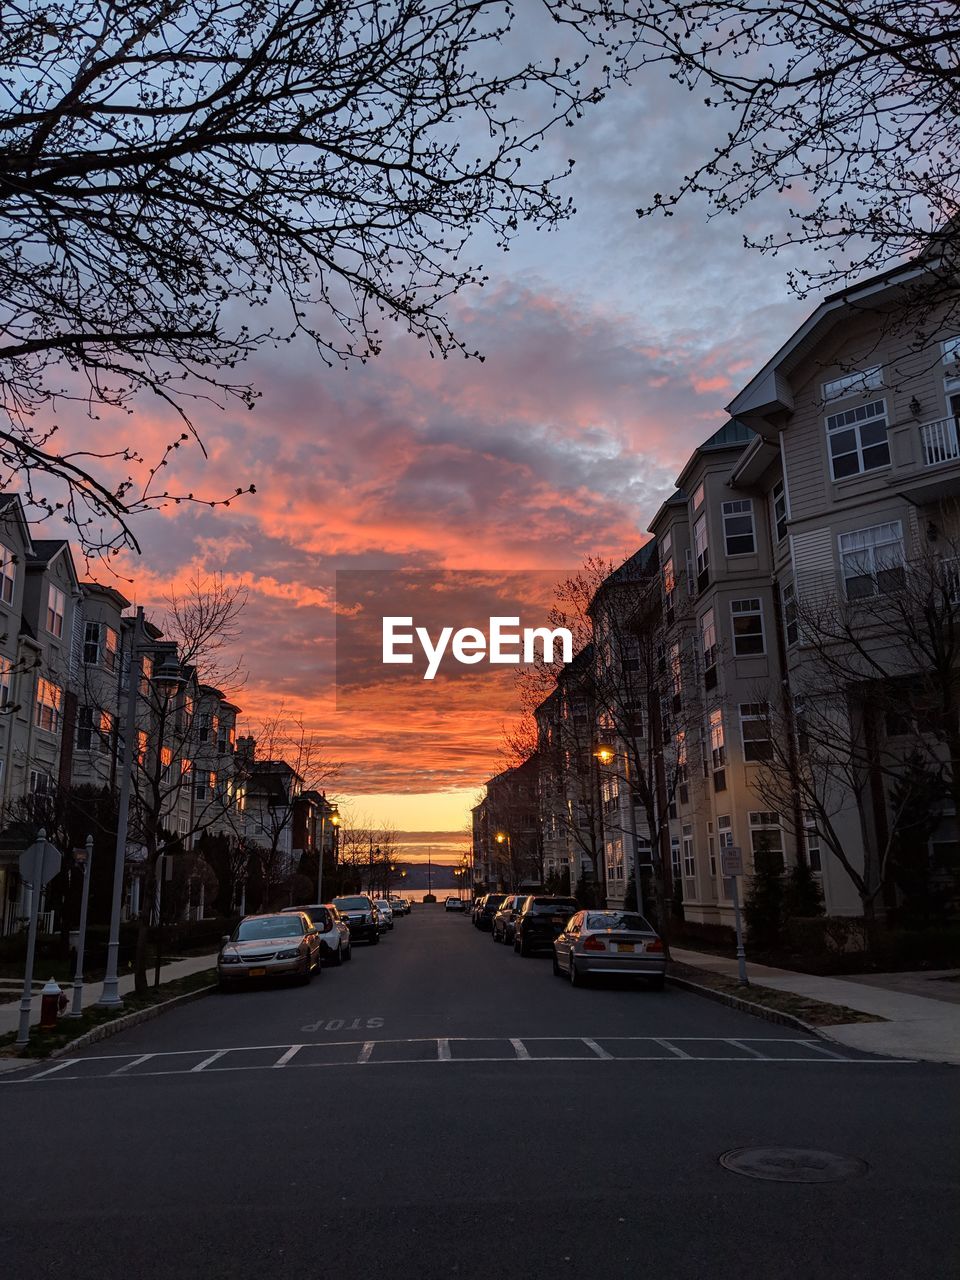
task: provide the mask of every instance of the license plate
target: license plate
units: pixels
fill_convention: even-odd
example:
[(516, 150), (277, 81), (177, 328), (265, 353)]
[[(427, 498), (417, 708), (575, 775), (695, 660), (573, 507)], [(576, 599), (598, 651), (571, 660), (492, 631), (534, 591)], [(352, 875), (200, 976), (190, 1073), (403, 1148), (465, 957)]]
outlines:
[(248, 972), (248, 976), (251, 978), (261, 977), (265, 976), (267, 972), (265, 968), (259, 967), (261, 968), (251, 968)]
[(553, 925), (564, 925), (565, 921), (564, 917), (555, 917), (551, 920)]
[(635, 944), (631, 943), (617, 943), (615, 945), (617, 952), (629, 952), (631, 953), (635, 951)]

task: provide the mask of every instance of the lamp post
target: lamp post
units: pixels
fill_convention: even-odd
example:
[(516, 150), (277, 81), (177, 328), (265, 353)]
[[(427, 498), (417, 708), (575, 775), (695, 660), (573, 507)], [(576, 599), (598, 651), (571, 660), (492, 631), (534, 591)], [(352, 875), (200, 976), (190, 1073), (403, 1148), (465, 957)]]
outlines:
[[(317, 888), (317, 904), (322, 905), (323, 865), (325, 838), (326, 808), (326, 801), (324, 797), (321, 805), (318, 859)], [(340, 823), (340, 816), (337, 807), (332, 805), (330, 815), (330, 822), (335, 832)]]
[[(635, 882), (637, 909), (638, 913), (643, 914), (642, 884), (637, 827), (632, 786), (628, 774), (617, 774), (626, 781), (628, 789), (628, 816), (630, 825), (629, 830), (632, 842), (634, 878)], [(616, 750), (607, 744), (599, 744), (593, 754), (601, 766), (607, 767), (613, 763), (616, 758)]]

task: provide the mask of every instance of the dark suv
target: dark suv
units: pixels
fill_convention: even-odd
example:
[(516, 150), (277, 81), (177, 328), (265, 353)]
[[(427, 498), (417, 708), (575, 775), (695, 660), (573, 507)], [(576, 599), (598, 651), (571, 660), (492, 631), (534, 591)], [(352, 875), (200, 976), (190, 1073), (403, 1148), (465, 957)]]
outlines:
[(568, 919), (581, 908), (575, 899), (567, 897), (541, 896), (528, 896), (515, 920), (514, 935), (514, 950), (522, 956), (527, 956), (538, 950), (552, 950), (552, 943), (563, 931)]
[(333, 904), (348, 924), (351, 940), (365, 939), (374, 944), (379, 942), (378, 914), (372, 900), (366, 895), (354, 895), (334, 899)]
[(484, 896), (481, 900), (475, 915), (474, 924), (481, 930), (491, 929), (494, 916), (507, 895), (495, 893), (491, 893)]

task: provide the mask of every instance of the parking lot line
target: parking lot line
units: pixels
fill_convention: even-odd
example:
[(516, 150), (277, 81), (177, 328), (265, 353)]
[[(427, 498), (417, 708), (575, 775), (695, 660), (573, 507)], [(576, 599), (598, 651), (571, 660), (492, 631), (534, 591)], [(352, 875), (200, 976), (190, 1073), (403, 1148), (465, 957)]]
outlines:
[(357, 1063), (361, 1064), (368, 1063), (373, 1052), (376, 1042), (374, 1041), (365, 1041), (358, 1056)]
[(693, 1056), (684, 1051), (668, 1040), (651, 1036), (651, 1040), (679, 1058), (685, 1059), (689, 1059)]
[(448, 1038), (438, 1038), (437, 1043), (437, 1057), (439, 1061), (451, 1061), (451, 1053), (450, 1042)]
[(109, 1073), (114, 1076), (124, 1074), (128, 1072), (133, 1068), (149, 1060), (157, 1055), (153, 1053), (145, 1053), (126, 1062)]
[(531, 1056), (529, 1052), (521, 1039), (515, 1038), (510, 1038), (510, 1043), (513, 1047), (516, 1059), (520, 1061), (525, 1061), (530, 1060)]
[(303, 1047), (300, 1043), (292, 1046), (273, 1064), (273, 1068), (281, 1068), (286, 1066)]
[(189, 1069), (190, 1073), (196, 1073), (202, 1071), (209, 1065), (213, 1063), (232, 1050), (227, 1049), (221, 1049), (213, 1053), (194, 1066)]
[(594, 1040), (590, 1038), (582, 1037), (582, 1042), (601, 1059), (611, 1059), (614, 1057), (605, 1050)]

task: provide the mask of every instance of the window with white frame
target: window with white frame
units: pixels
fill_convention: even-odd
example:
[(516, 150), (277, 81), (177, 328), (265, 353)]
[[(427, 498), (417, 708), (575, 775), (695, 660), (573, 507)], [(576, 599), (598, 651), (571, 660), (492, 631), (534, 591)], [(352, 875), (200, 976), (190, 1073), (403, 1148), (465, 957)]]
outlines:
[(145, 697), (149, 695), (150, 691), (154, 668), (154, 662), (152, 657), (148, 655), (143, 655), (140, 660), (140, 678), (139, 689), (140, 695)]
[(102, 664), (106, 670), (112, 672), (116, 670), (119, 648), (119, 636), (115, 629), (103, 623), (87, 621), (84, 628), (83, 663), (89, 666)]
[(709, 549), (706, 513), (696, 521), (694, 528), (694, 550), (696, 559), (697, 577), (698, 586), (702, 588), (706, 583), (709, 567)]
[(904, 579), (904, 545), (901, 521), (885, 523), (839, 535), (839, 553), (845, 592), (848, 599), (859, 599), (895, 591), (902, 586)]
[(198, 771), (195, 776), (194, 793), (197, 802), (208, 803), (214, 796), (216, 785), (216, 772)]
[(879, 400), (827, 416), (826, 426), (832, 478), (838, 480), (888, 466), (890, 462), (890, 455), (887, 431), (888, 424), (885, 400)]
[(0, 599), (5, 604), (12, 604), (14, 597), (16, 578), (16, 559), (13, 552), (6, 545), (0, 544)]
[(703, 615), (700, 620), (701, 650), (705, 671), (716, 665), (717, 658), (717, 638), (714, 609), (710, 608)]
[(829, 401), (859, 394), (865, 394), (869, 391), (878, 389), (883, 386), (882, 366), (874, 366), (864, 370), (854, 371), (824, 383), (822, 387), (823, 401)]
[(793, 583), (788, 583), (783, 588), (782, 594), (785, 641), (788, 647), (796, 644), (799, 640), (799, 626), (798, 605), (795, 592), (795, 587)]
[(62, 638), (63, 632), (65, 605), (65, 595), (61, 589), (51, 583), (48, 587), (46, 622), (46, 630), (57, 638)]
[(38, 796), (45, 796), (53, 793), (53, 780), (51, 776), (44, 771), (31, 769), (29, 776), (29, 790), (31, 795)]
[(728, 557), (755, 553), (756, 545), (752, 499), (724, 501), (721, 508), (724, 534), (725, 552)]
[(758, 597), (731, 601), (734, 652), (736, 656), (753, 656), (765, 654), (765, 643), (762, 604)]
[(712, 879), (716, 878), (717, 871), (716, 852), (716, 840), (714, 824), (713, 820), (707, 820), (707, 843), (709, 870), (710, 875)]
[(662, 568), (663, 582), (663, 590), (666, 607), (669, 608), (673, 606), (676, 581), (673, 561), (672, 556), (663, 560)]
[(162, 782), (166, 783), (170, 781), (170, 773), (173, 761), (173, 752), (171, 747), (163, 746), (160, 751), (161, 775)]
[(182, 815), (178, 815), (178, 833), (181, 838), (189, 835), (190, 831), (190, 824), (189, 817)]
[(683, 870), (685, 878), (695, 879), (696, 869), (693, 830), (692, 825), (683, 825), (682, 832)]
[(749, 821), (751, 844), (755, 870), (764, 865), (769, 869), (782, 872), (784, 868), (783, 837), (779, 813), (769, 811), (749, 812)]
[(704, 500), (704, 484), (701, 482), (694, 491), (692, 498), (692, 509), (695, 513), (702, 505)]
[(35, 721), (36, 727), (47, 732), (56, 733), (60, 731), (62, 716), (63, 690), (47, 679), (39, 678), (37, 686), (35, 713)]
[(808, 865), (813, 874), (821, 874), (822, 868), (821, 839), (815, 815), (812, 811), (804, 811), (803, 841)]
[(953, 336), (941, 342), (942, 357), (944, 365), (948, 366), (957, 366), (960, 362), (960, 336)]
[(729, 815), (718, 815), (717, 822), (719, 845), (720, 849), (733, 847), (734, 842), (731, 818)]
[(680, 840), (678, 836), (671, 836), (671, 865), (674, 882), (680, 879), (682, 871)]
[(102, 754), (107, 754), (111, 751), (114, 717), (110, 712), (89, 706), (84, 706), (79, 709), (77, 722), (76, 745), (79, 751), (98, 751)]
[(774, 536), (777, 543), (783, 542), (787, 535), (787, 516), (786, 493), (783, 479), (776, 482), (772, 490), (772, 519)]
[(716, 708), (710, 712), (709, 721), (709, 726), (711, 757), (712, 766), (714, 770), (722, 769), (726, 763), (725, 735), (722, 708)]
[(739, 709), (744, 757), (745, 762), (761, 762), (771, 758), (771, 744), (769, 736), (769, 725), (768, 708), (766, 702), (754, 702), (739, 705)]
[(4, 656), (0, 656), (0, 709), (10, 705), (12, 694), (13, 664), (12, 660)]
[(682, 784), (687, 781), (687, 753), (686, 736), (684, 730), (678, 730), (675, 735), (675, 753), (677, 777), (678, 783)]

